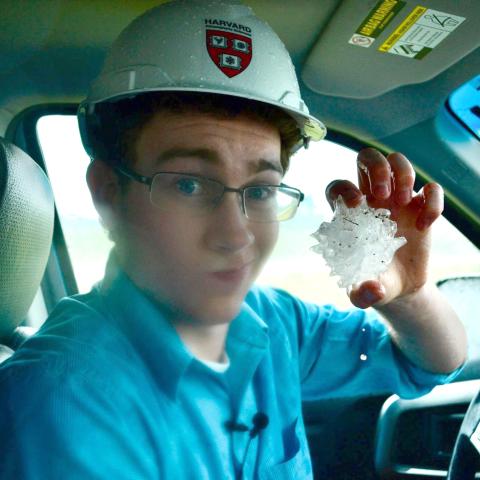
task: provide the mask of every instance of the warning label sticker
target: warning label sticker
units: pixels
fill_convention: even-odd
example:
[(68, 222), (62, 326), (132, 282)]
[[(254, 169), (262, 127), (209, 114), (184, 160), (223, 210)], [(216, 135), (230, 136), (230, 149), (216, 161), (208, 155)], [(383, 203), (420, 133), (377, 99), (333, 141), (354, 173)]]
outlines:
[(369, 48), (375, 40), (393, 19), (401, 9), (405, 6), (406, 2), (401, 0), (380, 0), (369, 13), (357, 29), (354, 35), (350, 38), (349, 43), (358, 46)]
[(379, 48), (379, 51), (416, 59), (421, 60), (437, 46), (461, 24), (466, 18), (426, 8), (427, 7), (417, 6)]

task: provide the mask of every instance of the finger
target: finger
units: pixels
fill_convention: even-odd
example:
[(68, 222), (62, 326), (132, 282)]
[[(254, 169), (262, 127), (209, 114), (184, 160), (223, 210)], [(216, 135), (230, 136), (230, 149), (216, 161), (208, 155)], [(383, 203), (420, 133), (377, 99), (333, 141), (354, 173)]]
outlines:
[(350, 208), (357, 206), (360, 202), (362, 197), (362, 193), (355, 184), (347, 180), (335, 180), (329, 183), (325, 192), (327, 200), (333, 210), (334, 209), (335, 203), (339, 195), (341, 195), (346, 205)]
[(372, 306), (384, 299), (385, 295), (385, 290), (381, 283), (375, 280), (369, 280), (352, 289), (349, 293), (350, 299), (353, 304), (359, 308), (365, 309)]
[(424, 230), (430, 227), (436, 219), (440, 216), (443, 211), (444, 205), (444, 196), (442, 187), (436, 183), (430, 183), (425, 185), (419, 193), (418, 196), (423, 197), (423, 205), (417, 218), (416, 223), (417, 230)]
[(413, 189), (415, 178), (415, 172), (412, 165), (405, 156), (400, 153), (393, 153), (388, 155), (387, 160), (390, 165), (392, 173), (394, 193), (394, 198), (397, 204), (401, 206), (407, 205), (412, 200)]
[(360, 190), (365, 193), (365, 195), (369, 196), (370, 188), (370, 184), (367, 167), (362, 163), (359, 162), (358, 157), (357, 160), (357, 166), (358, 182)]
[(357, 165), (359, 173), (359, 181), (361, 190), (367, 195), (371, 194), (378, 199), (385, 199), (389, 197), (391, 193), (391, 170), (388, 160), (378, 150), (371, 148), (367, 148), (360, 151), (357, 158)]

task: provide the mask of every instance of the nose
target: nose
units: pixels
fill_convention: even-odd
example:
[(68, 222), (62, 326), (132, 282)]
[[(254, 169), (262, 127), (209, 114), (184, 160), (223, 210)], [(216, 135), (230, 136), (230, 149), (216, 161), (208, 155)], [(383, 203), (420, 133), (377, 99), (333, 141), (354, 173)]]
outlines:
[(211, 221), (208, 232), (207, 239), (209, 245), (213, 250), (227, 252), (238, 252), (252, 245), (255, 241), (255, 237), (251, 229), (250, 222), (244, 214), (241, 202), (241, 197), (238, 193), (228, 192), (223, 197), (221, 201), (215, 208), (211, 214)]

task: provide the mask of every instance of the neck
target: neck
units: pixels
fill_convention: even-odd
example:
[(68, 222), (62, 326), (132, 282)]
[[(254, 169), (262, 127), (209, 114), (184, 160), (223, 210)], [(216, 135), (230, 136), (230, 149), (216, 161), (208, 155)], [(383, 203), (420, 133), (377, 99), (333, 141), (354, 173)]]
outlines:
[(216, 325), (197, 325), (189, 323), (183, 323), (177, 322), (174, 327), (181, 338), (192, 354), (201, 360), (220, 362), (224, 362), (225, 348), (225, 341), (229, 325), (228, 323)]

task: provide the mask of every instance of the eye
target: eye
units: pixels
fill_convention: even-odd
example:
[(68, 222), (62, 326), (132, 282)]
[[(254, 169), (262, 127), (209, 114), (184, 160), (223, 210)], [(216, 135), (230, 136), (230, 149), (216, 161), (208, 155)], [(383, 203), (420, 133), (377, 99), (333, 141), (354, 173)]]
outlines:
[(271, 199), (275, 196), (276, 188), (271, 186), (252, 186), (254, 187), (249, 187), (246, 191), (247, 196), (248, 200), (257, 201), (266, 201)]
[(184, 195), (188, 196), (201, 195), (204, 189), (201, 180), (193, 177), (186, 177), (178, 179), (175, 183), (175, 186), (178, 192)]

